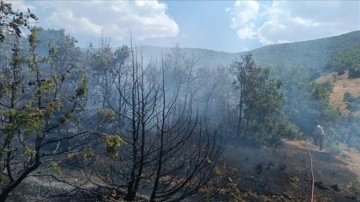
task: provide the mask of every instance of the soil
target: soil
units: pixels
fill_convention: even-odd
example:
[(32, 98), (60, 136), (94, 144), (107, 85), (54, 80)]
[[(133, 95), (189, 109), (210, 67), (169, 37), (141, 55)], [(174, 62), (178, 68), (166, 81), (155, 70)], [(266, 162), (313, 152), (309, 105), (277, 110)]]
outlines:
[[(314, 202), (351, 202), (360, 201), (360, 153), (356, 149), (350, 148), (339, 144), (337, 149), (326, 147), (321, 151), (309, 141), (286, 141), (282, 147), (278, 148), (263, 147), (257, 146), (248, 142), (241, 142), (235, 146), (233, 145), (227, 145), (224, 155), (225, 162), (222, 165), (217, 167), (217, 174), (213, 181), (213, 187), (201, 190), (200, 194), (185, 201), (204, 201), (204, 195), (209, 194), (209, 201), (235, 201), (258, 202), (270, 201), (283, 202), (287, 201), (300, 202), (311, 201), (312, 193), (312, 171), (314, 176), (314, 192), (313, 196)], [(74, 188), (64, 183), (44, 178), (38, 178), (34, 176), (25, 180), (11, 195), (8, 201), (38, 201), (40, 198), (43, 201), (70, 201), (96, 201), (99, 200), (83, 192), (77, 195), (66, 196), (66, 198), (56, 198), (44, 199), (51, 194), (64, 193)], [(64, 169), (62, 176), (66, 176), (68, 180), (71, 179), (76, 181), (80, 186), (82, 179), (83, 172), (70, 169)], [(93, 186), (87, 185), (89, 189)]]
[[(225, 156), (228, 166), (234, 168), (231, 174), (227, 176), (229, 184), (236, 185), (235, 190), (233, 186), (228, 186), (228, 190), (222, 191), (222, 193), (226, 193), (222, 199), (220, 196), (218, 201), (288, 201), (300, 202), (305, 201), (311, 201), (312, 193), (312, 170), (314, 177), (314, 191), (313, 198), (315, 202), (350, 201), (360, 201), (360, 187), (359, 183), (360, 171), (360, 154), (357, 150), (340, 145), (337, 154), (332, 154), (330, 148), (325, 148), (322, 152), (308, 141), (286, 141), (282, 148), (254, 147), (248, 144), (244, 144), (236, 146), (228, 146), (225, 152)], [(227, 174), (223, 171), (222, 175)]]

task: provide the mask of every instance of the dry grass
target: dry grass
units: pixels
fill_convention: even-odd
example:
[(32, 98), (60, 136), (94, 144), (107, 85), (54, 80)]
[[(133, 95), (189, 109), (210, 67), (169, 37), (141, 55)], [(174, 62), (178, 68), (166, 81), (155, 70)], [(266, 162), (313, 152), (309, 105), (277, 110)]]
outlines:
[[(323, 83), (328, 81), (332, 82), (334, 86), (332, 94), (330, 96), (330, 102), (335, 108), (340, 110), (343, 114), (343, 115), (347, 115), (351, 112), (346, 108), (346, 105), (343, 100), (345, 92), (349, 92), (354, 96), (360, 96), (360, 78), (353, 79), (349, 79), (348, 76), (348, 71), (346, 71), (344, 75), (342, 75), (338, 76), (338, 74), (334, 72), (320, 77), (316, 80), (318, 83)], [(356, 111), (358, 112), (353, 112), (352, 115), (355, 115), (360, 116), (360, 111)]]
[[(350, 148), (345, 145), (341, 143), (339, 143), (340, 153), (333, 157), (337, 159), (340, 161), (344, 162), (344, 166), (350, 171), (357, 175), (357, 176), (360, 180), (360, 152), (354, 148)], [(295, 147), (304, 149), (317, 150), (317, 147), (307, 141), (291, 140), (287, 140), (286, 143)], [(328, 153), (327, 148), (325, 148), (325, 152)]]
[[(322, 183), (323, 187), (315, 186), (315, 201), (325, 201), (329, 202), (342, 201), (354, 201), (360, 199), (356, 194), (360, 192), (360, 183), (358, 187), (358, 179), (360, 179), (360, 153), (356, 150), (340, 144), (340, 150), (339, 154), (335, 155), (329, 153), (330, 148), (325, 147), (323, 151), (319, 151), (317, 147), (308, 141), (291, 140), (287, 140), (282, 148), (269, 148), (265, 147), (257, 148), (250, 147), (246, 145), (236, 146), (229, 145), (226, 149), (225, 156), (229, 167), (237, 168), (238, 172), (231, 174), (231, 179), (232, 183), (236, 183), (242, 199), (246, 201), (309, 201), (312, 187), (311, 182), (311, 172), (309, 151), (311, 152), (315, 182)], [(236, 197), (226, 194), (233, 193), (233, 190), (229, 189), (224, 193), (227, 197), (228, 201), (236, 201)], [(257, 172), (258, 165), (263, 165), (262, 172)], [(338, 192), (333, 188), (334, 186), (338, 187)]]

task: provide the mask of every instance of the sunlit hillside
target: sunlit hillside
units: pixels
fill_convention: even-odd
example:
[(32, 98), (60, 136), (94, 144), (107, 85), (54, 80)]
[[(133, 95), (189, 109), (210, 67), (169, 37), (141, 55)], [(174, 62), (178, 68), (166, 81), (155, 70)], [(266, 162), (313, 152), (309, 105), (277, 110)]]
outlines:
[[(342, 75), (338, 75), (338, 73), (334, 72), (327, 74), (322, 76), (317, 79), (317, 82), (322, 83), (327, 82), (331, 82), (333, 85), (333, 91), (330, 96), (330, 103), (337, 109), (339, 109), (342, 113), (346, 115), (350, 113), (351, 112), (347, 109), (346, 104), (344, 101), (344, 96), (346, 92), (350, 93), (351, 95), (356, 97), (360, 96), (360, 78), (350, 79), (348, 77), (348, 71), (347, 71)], [(360, 115), (360, 111), (355, 111), (357, 112), (352, 112), (352, 115)]]

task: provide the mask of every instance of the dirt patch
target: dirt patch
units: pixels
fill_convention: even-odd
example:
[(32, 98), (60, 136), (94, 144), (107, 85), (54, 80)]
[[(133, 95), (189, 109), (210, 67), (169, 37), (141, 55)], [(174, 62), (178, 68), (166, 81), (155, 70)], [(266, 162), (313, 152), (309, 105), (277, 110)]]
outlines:
[[(312, 159), (315, 182), (315, 201), (353, 201), (360, 200), (357, 188), (354, 182), (358, 182), (359, 176), (360, 154), (354, 150), (343, 151), (340, 155), (334, 156), (326, 151), (318, 151), (317, 148), (310, 143), (305, 141), (286, 141), (285, 145), (281, 148), (269, 148), (265, 147), (257, 148), (246, 145), (232, 146), (228, 146), (225, 152), (225, 157), (229, 166), (236, 168), (237, 172), (231, 177), (232, 182), (235, 183), (240, 192), (241, 200), (246, 201), (310, 201), (312, 186), (312, 176), (310, 158), (310, 154)], [(348, 156), (345, 159), (344, 155)]]
[[(330, 96), (330, 100), (331, 105), (340, 110), (344, 115), (347, 115), (351, 112), (346, 108), (346, 104), (344, 102), (344, 94), (347, 92), (351, 94), (353, 96), (360, 96), (360, 78), (353, 79), (349, 79), (348, 77), (349, 73), (346, 70), (345, 74), (338, 76), (337, 72), (330, 73), (321, 77), (316, 80), (319, 83), (323, 83), (328, 81), (332, 83), (333, 83), (334, 87), (333, 86), (333, 91)], [(358, 112), (353, 112), (352, 115), (359, 115), (360, 117), (360, 111), (356, 111)]]

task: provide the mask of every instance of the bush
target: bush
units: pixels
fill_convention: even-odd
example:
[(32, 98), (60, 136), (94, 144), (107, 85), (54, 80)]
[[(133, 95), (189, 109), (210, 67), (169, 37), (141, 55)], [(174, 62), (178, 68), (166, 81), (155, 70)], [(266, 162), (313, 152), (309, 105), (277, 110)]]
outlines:
[(346, 92), (344, 95), (343, 101), (346, 103), (347, 107), (347, 108), (350, 112), (359, 111), (360, 109), (360, 96), (356, 97), (351, 94), (352, 93)]
[(338, 141), (330, 139), (331, 140), (326, 141), (325, 145), (328, 150), (330, 154), (336, 155), (340, 153), (341, 152), (340, 143)]

